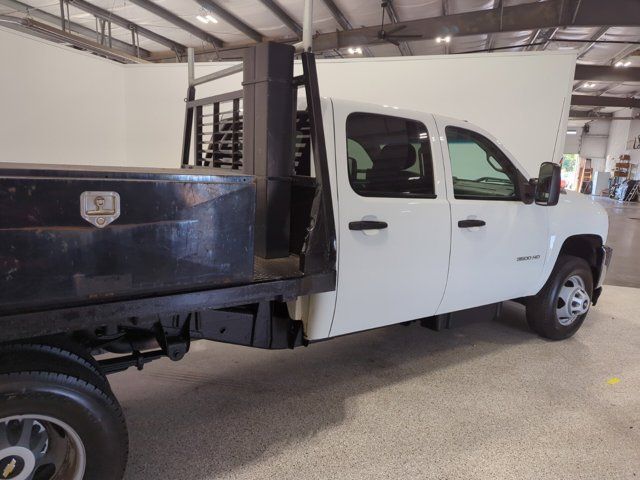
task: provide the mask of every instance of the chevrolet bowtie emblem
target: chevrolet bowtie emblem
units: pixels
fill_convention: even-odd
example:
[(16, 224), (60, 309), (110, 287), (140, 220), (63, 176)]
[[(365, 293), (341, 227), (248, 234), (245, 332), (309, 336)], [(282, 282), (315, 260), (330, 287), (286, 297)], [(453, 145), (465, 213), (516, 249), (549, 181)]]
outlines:
[(15, 458), (13, 458), (5, 467), (2, 473), (3, 478), (6, 479), (12, 474), (16, 467), (17, 462)]

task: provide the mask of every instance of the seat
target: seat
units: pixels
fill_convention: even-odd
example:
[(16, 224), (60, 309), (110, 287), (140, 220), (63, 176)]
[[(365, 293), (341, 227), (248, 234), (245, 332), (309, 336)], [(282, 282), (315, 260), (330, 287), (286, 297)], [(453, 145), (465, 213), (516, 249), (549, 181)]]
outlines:
[(402, 191), (408, 184), (411, 178), (415, 178), (417, 174), (406, 170), (410, 168), (416, 163), (417, 159), (415, 148), (410, 144), (390, 144), (383, 147), (379, 154), (373, 160), (373, 167), (367, 173), (366, 177), (368, 190), (383, 191)]

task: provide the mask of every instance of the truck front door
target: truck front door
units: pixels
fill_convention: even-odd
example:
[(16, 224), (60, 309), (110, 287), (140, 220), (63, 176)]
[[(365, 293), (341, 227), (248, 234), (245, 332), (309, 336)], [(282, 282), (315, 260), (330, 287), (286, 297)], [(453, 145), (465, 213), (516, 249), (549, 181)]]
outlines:
[(427, 114), (406, 114), (396, 109), (367, 106), (362, 112), (336, 102), (334, 109), (336, 136), (336, 156), (339, 236), (337, 297), (334, 318), (330, 334), (334, 336), (433, 315), (442, 299), (446, 282), (450, 249), (450, 211), (445, 192), (441, 153), (433, 117)]
[(438, 128), (442, 141), (451, 210), (452, 247), (448, 282), (444, 298), (438, 313), (444, 313), (534, 294), (530, 288), (537, 285), (544, 265), (548, 239), (548, 219), (546, 207), (522, 203), (518, 185), (522, 175), (507, 154), (485, 134), (470, 128), (467, 122), (439, 121)]

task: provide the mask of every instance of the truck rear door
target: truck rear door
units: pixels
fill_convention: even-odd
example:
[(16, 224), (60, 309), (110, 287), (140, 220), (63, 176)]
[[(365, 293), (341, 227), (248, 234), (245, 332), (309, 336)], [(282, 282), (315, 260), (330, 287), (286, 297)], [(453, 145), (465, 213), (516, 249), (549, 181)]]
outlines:
[(441, 152), (432, 115), (403, 111), (389, 107), (362, 106), (348, 102), (334, 102), (335, 137), (338, 202), (338, 282), (335, 314), (330, 334), (334, 336), (414, 319), (435, 314), (443, 295), (447, 276), (450, 246), (450, 212), (445, 190)]
[(486, 134), (468, 123), (438, 118), (438, 129), (441, 140), (451, 209), (452, 235), (451, 257), (447, 289), (438, 313), (444, 313), (479, 306), (536, 293), (530, 291), (532, 285), (536, 285), (542, 272), (548, 240), (548, 219), (546, 207), (523, 203), (518, 192), (518, 177), (523, 178), (517, 166), (500, 145)]

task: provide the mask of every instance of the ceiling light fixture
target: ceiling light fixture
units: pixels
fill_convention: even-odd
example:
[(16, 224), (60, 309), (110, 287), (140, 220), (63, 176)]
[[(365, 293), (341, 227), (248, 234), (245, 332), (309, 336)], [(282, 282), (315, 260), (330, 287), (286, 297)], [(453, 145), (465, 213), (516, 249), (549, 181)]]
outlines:
[(577, 133), (577, 131), (573, 130), (568, 130), (567, 133), (567, 135), (576, 135)]
[(206, 14), (206, 16), (200, 15), (196, 15), (196, 19), (203, 23), (207, 24), (210, 23), (218, 23), (218, 20), (210, 14)]
[(626, 61), (626, 62), (623, 60), (621, 60), (615, 63), (615, 67), (627, 67), (631, 65), (631, 61)]
[(594, 83), (590, 83), (588, 82), (583, 85), (584, 88), (591, 88), (595, 87), (596, 84)]
[(439, 37), (436, 37), (436, 42), (439, 43), (445, 42), (446, 43), (450, 43), (451, 39), (451, 37), (452, 36), (448, 35), (444, 37), (437, 36)]
[(348, 53), (353, 55), (356, 54), (362, 54), (362, 48), (360, 47), (349, 47), (348, 49)]

